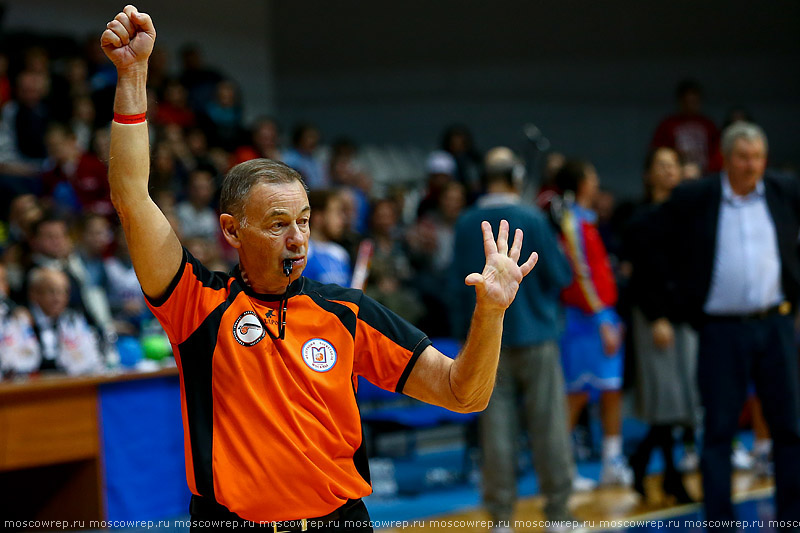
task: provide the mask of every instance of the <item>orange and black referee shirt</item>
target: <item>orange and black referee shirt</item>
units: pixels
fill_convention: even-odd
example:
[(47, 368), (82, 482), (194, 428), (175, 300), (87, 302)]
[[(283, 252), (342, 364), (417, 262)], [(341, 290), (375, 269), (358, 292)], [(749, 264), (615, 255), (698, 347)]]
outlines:
[(248, 521), (278, 521), (325, 516), (351, 499), (361, 498), (371, 492), (367, 459), (355, 393), (359, 374), (380, 387), (400, 393), (419, 355), (431, 343), (423, 333), (358, 290), (323, 284), (301, 277), (288, 287), (285, 338), (277, 341), (279, 296), (257, 294), (244, 283), (237, 268), (231, 275), (209, 271), (185, 250), (182, 265), (163, 297), (147, 302), (170, 338), (180, 373), (187, 479), (191, 493), (214, 500)]

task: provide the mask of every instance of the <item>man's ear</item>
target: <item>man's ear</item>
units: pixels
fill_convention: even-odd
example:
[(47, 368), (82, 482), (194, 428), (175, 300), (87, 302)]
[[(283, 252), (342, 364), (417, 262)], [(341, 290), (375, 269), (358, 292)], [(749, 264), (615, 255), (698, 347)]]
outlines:
[(220, 225), (223, 236), (230, 246), (237, 249), (241, 247), (241, 242), (238, 233), (240, 231), (241, 227), (238, 220), (234, 216), (227, 213), (222, 213), (220, 216)]

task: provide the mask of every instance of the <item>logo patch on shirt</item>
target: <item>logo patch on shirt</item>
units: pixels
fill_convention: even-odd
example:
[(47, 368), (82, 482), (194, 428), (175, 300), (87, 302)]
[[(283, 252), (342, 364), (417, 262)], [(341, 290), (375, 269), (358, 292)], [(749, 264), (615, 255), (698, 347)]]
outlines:
[(265, 337), (265, 329), (259, 322), (257, 315), (252, 311), (245, 311), (236, 320), (233, 327), (233, 333), (234, 337), (238, 343), (244, 346), (253, 346)]
[(333, 368), (337, 359), (337, 353), (331, 343), (323, 339), (317, 338), (307, 341), (302, 348), (302, 356), (307, 366), (313, 370), (319, 372), (326, 372)]

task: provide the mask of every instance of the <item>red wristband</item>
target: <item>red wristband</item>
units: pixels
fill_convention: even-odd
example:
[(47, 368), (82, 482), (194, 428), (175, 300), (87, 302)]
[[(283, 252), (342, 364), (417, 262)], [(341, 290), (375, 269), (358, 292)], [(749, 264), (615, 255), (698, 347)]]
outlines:
[(113, 121), (122, 124), (137, 124), (142, 123), (146, 121), (146, 112), (137, 114), (129, 115), (119, 114), (114, 111)]

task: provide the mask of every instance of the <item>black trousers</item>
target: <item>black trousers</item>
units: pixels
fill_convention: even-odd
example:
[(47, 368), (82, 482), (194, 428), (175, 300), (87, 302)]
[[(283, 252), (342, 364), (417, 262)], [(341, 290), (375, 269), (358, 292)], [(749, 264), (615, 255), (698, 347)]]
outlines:
[[(741, 320), (729, 319), (709, 319), (700, 327), (698, 366), (698, 385), (705, 412), (705, 429), (701, 465), (706, 515), (709, 521), (734, 520), (734, 512), (731, 500), (731, 483), (732, 467), (730, 458), (732, 441), (737, 431), (740, 413), (747, 396), (749, 383), (754, 383), (772, 436), (775, 471), (777, 519), (781, 521), (800, 521), (800, 389), (798, 371), (798, 353), (793, 334), (792, 317), (775, 314), (765, 318)], [(791, 531), (800, 531), (800, 528), (787, 528)]]
[[(274, 532), (273, 523), (265, 523), (251, 522), (243, 519), (223, 506), (213, 501), (193, 495), (190, 504), (191, 525), (190, 532), (215, 533), (227, 532), (241, 528), (255, 528), (267, 532)], [(309, 533), (371, 533), (373, 529), (367, 509), (362, 499), (349, 501), (328, 516), (318, 519), (309, 518), (307, 523)], [(277, 523), (277, 531), (300, 531), (300, 520)]]

